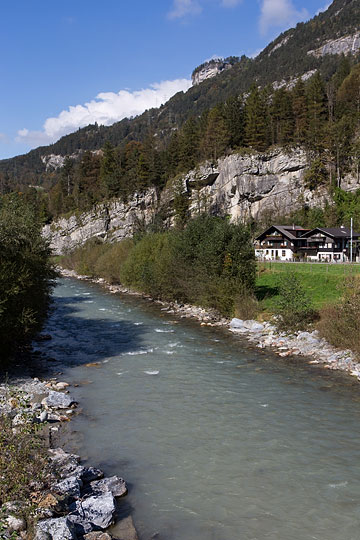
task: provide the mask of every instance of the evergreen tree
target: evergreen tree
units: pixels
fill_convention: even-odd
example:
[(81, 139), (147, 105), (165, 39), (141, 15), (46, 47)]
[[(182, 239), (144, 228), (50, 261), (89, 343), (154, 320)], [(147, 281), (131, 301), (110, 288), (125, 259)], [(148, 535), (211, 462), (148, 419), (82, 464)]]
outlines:
[(101, 182), (104, 187), (107, 197), (111, 197), (115, 196), (119, 194), (119, 168), (118, 163), (116, 157), (115, 150), (111, 143), (107, 141), (104, 146), (103, 151), (103, 156), (101, 161), (100, 174), (100, 178)]
[(194, 118), (192, 116), (184, 125), (182, 129), (180, 134), (179, 149), (179, 169), (183, 171), (189, 170), (195, 167), (197, 161), (199, 156), (199, 128)]
[(305, 86), (302, 80), (299, 78), (292, 92), (292, 107), (294, 115), (295, 127), (294, 139), (297, 144), (303, 144), (306, 139), (308, 128), (308, 109), (306, 96), (305, 91)]
[(210, 110), (210, 111), (207, 117), (207, 125), (205, 133), (202, 139), (202, 153), (206, 158), (210, 158), (215, 162), (225, 151), (228, 146), (230, 138), (230, 134), (222, 113), (222, 107), (218, 106)]
[(294, 117), (290, 95), (286, 90), (282, 88), (276, 91), (274, 95), (271, 108), (272, 128), (272, 140), (273, 144), (289, 144), (293, 142), (294, 130)]
[(312, 76), (306, 88), (306, 93), (308, 105), (308, 118), (307, 143), (313, 151), (321, 151), (324, 146), (324, 129), (326, 118), (326, 96), (324, 83), (318, 71), (316, 74)]
[(244, 107), (245, 109), (244, 101), (242, 97), (232, 97), (227, 100), (224, 105), (223, 110), (223, 114), (228, 131), (230, 136), (229, 143), (230, 147), (234, 148), (242, 146), (245, 144), (245, 118)]
[(266, 120), (267, 118), (267, 106), (264, 98), (264, 94), (258, 89), (256, 85), (253, 85), (251, 89), (250, 94), (246, 102), (245, 111), (245, 117), (246, 121), (245, 128), (245, 137), (247, 145), (259, 151), (264, 151), (268, 146), (268, 128)]

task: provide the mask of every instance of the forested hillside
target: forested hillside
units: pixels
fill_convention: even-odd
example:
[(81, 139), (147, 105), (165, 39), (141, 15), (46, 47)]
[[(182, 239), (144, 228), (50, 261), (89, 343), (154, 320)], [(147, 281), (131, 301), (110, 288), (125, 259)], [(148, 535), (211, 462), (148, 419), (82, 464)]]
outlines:
[[(216, 161), (220, 156), (233, 151), (264, 151), (273, 145), (292, 146), (303, 145), (309, 152), (310, 173), (307, 181), (313, 190), (318, 185), (329, 181), (329, 185), (341, 185), (341, 179), (349, 172), (359, 175), (360, 147), (359, 129), (360, 75), (359, 58), (355, 54), (316, 56), (307, 53), (318, 48), (329, 40), (354, 33), (360, 25), (360, 6), (356, 0), (335, 0), (326, 12), (282, 34), (255, 59), (243, 57), (233, 64), (232, 68), (190, 89), (186, 94), (180, 93), (159, 109), (153, 109), (134, 119), (126, 119), (109, 127), (89, 126), (63, 138), (55, 144), (34, 150), (28, 154), (0, 162), (0, 188), (4, 192), (19, 188), (42, 209), (43, 219), (48, 220), (65, 212), (88, 208), (97, 201), (117, 196), (125, 200), (135, 192), (154, 186), (160, 191), (171, 178), (191, 169), (204, 160)], [(62, 168), (46, 170), (42, 157), (52, 154), (67, 156)], [(29, 188), (28, 185), (42, 185), (41, 189)], [(313, 72), (312, 76), (300, 77)]]

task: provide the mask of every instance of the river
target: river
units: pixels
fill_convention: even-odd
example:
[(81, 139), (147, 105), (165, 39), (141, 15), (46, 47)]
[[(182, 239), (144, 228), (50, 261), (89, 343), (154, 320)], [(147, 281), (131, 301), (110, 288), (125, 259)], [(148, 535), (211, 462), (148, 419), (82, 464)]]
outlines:
[(80, 385), (72, 390), (84, 411), (71, 421), (76, 437), (75, 449), (93, 465), (101, 467), (108, 473), (123, 476), (129, 484), (129, 495), (124, 501), (123, 513), (131, 512), (141, 539), (180, 540), (358, 540), (360, 511), (360, 404), (357, 386), (340, 384), (338, 375), (312, 370), (303, 364), (280, 360), (271, 353), (251, 348), (225, 331), (201, 326), (166, 313), (159, 307), (138, 298), (114, 295), (96, 285), (70, 279), (61, 279), (54, 292), (54, 307), (46, 329), (54, 337), (51, 341), (38, 344), (37, 348), (54, 359), (54, 369), (63, 373), (59, 378)]

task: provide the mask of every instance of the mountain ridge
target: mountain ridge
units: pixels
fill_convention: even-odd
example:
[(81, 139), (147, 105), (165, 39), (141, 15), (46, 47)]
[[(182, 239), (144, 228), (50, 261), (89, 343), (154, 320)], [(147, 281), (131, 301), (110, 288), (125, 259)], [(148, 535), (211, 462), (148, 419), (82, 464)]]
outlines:
[[(126, 141), (143, 141), (151, 130), (155, 133), (159, 141), (166, 139), (192, 116), (198, 117), (206, 111), (229, 98), (247, 92), (254, 82), (259, 86), (278, 84), (284, 84), (305, 74), (320, 70), (325, 78), (330, 77), (335, 72), (339, 59), (337, 54), (314, 55), (309, 52), (318, 50), (328, 42), (356, 34), (360, 26), (360, 6), (356, 0), (335, 0), (325, 12), (320, 13), (309, 21), (283, 32), (274, 40), (253, 60), (244, 56), (232, 65), (232, 69), (225, 69), (214, 77), (205, 80), (189, 89), (186, 93), (179, 92), (158, 109), (151, 109), (132, 119), (126, 118), (110, 126), (89, 125), (63, 137), (51, 145), (39, 147), (27, 153), (0, 161), (0, 173), (11, 183), (42, 184), (47, 180), (51, 181), (51, 173), (47, 157), (52, 155), (63, 157), (101, 149), (107, 140), (116, 146)], [(358, 49), (354, 53), (357, 60)]]

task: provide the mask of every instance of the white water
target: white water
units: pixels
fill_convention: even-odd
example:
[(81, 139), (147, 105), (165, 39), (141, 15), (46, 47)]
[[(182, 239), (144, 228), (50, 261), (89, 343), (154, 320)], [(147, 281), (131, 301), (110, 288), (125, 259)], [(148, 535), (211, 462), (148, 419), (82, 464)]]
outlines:
[[(157, 531), (161, 540), (358, 540), (360, 511), (360, 406), (357, 388), (338, 385), (337, 376), (286, 363), (269, 353), (253, 350), (224, 332), (173, 319), (158, 308), (136, 299), (114, 296), (95, 286), (71, 280), (63, 280), (57, 289), (55, 308), (47, 329), (53, 336), (53, 341), (41, 343), (38, 347), (58, 360), (64, 379), (79, 383), (79, 388), (72, 389), (84, 412), (73, 420), (73, 425), (82, 437), (79, 451), (92, 465), (104, 468), (108, 473), (123, 475), (129, 484), (129, 495), (124, 503), (124, 512), (131, 511), (142, 540), (147, 540)], [(101, 362), (99, 367), (84, 367), (87, 362)]]

